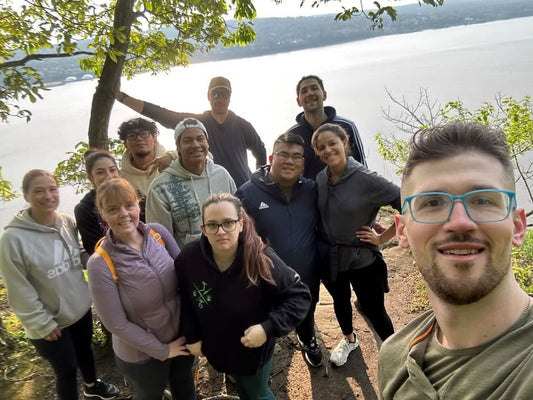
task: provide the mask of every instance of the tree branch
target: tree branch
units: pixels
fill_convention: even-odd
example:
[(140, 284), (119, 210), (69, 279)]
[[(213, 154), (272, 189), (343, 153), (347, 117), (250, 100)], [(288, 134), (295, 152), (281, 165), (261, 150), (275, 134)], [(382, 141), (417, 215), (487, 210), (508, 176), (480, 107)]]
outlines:
[(70, 57), (80, 55), (94, 55), (94, 52), (84, 51), (78, 51), (70, 54), (68, 53), (55, 54), (51, 53), (52, 54), (35, 54), (29, 55), (19, 60), (10, 61), (2, 63), (0, 63), (0, 69), (11, 68), (25, 65), (26, 64), (31, 61), (37, 60), (39, 61), (45, 59)]

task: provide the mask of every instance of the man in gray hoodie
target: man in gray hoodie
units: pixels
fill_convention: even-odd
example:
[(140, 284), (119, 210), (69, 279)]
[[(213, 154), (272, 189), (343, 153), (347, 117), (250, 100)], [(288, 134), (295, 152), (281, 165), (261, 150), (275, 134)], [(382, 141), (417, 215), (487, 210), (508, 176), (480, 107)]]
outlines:
[(151, 184), (148, 190), (146, 206), (146, 222), (157, 222), (165, 226), (172, 234), (181, 248), (189, 242), (200, 237), (202, 220), (201, 212), (202, 204), (210, 194), (225, 192), (233, 194), (236, 190), (235, 183), (225, 168), (212, 162), (207, 156), (209, 151), (208, 136), (206, 128), (198, 119), (188, 118), (177, 124), (175, 131), (175, 140), (179, 157), (170, 164)]

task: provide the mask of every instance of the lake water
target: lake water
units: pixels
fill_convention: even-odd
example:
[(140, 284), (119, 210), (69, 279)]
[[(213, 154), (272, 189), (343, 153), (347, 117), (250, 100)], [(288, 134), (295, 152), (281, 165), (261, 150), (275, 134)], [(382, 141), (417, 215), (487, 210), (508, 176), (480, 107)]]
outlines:
[[(328, 97), (325, 104), (334, 106), (339, 114), (355, 121), (363, 138), (370, 167), (396, 181), (392, 168), (379, 158), (373, 138), (377, 132), (394, 133), (396, 129), (383, 118), (381, 109), (392, 105), (385, 92), (386, 87), (397, 97), (404, 96), (413, 103), (417, 98), (419, 87), (428, 88), (430, 95), (442, 103), (460, 98), (469, 108), (478, 108), (484, 101), (492, 101), (498, 93), (520, 98), (533, 92), (533, 17), (390, 36), (333, 46), (253, 58), (196, 64), (186, 68), (177, 68), (166, 74), (155, 76), (143, 74), (130, 81), (122, 80), (122, 90), (133, 96), (179, 111), (201, 112), (210, 107), (205, 93), (211, 76), (224, 75), (231, 80), (233, 88), (231, 109), (252, 123), (270, 151), (274, 139), (294, 123), (294, 117), (301, 110), (296, 103), (295, 85), (302, 75), (317, 74), (324, 80)], [(53, 169), (79, 141), (87, 141), (87, 129), (95, 81), (81, 81), (50, 89), (44, 96), (44, 100), (29, 106), (34, 115), (30, 123), (17, 120), (0, 126), (0, 163), (4, 178), (10, 180), (18, 191), (24, 173), (33, 168)], [(118, 124), (138, 115), (117, 102), (110, 121), (110, 136), (115, 137)], [(4, 226), (16, 211), (24, 207), (24, 199), (0, 204), (0, 227)], [(73, 207), (79, 200), (71, 188), (62, 188), (60, 211), (73, 214)], [(172, 131), (162, 128), (159, 140), (168, 148), (174, 148)], [(518, 202), (529, 209), (533, 208), (521, 194)]]

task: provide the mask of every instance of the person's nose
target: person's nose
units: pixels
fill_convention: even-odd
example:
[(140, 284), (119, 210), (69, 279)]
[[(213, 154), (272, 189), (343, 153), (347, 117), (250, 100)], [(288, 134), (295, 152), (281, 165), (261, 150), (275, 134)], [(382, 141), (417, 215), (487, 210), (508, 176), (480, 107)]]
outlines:
[(477, 224), (470, 218), (466, 210), (465, 206), (463, 202), (459, 200), (455, 200), (452, 211), (448, 220), (445, 224), (445, 229), (451, 231), (469, 231), (477, 228)]

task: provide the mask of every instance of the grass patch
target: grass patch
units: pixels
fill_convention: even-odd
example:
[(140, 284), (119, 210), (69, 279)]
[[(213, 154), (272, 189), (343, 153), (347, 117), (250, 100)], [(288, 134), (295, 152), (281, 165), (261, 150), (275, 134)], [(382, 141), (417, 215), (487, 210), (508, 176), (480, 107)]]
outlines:
[(408, 305), (407, 310), (411, 313), (420, 313), (429, 309), (430, 305), (425, 284), (422, 279), (421, 279), (416, 282), (415, 293), (413, 299)]

